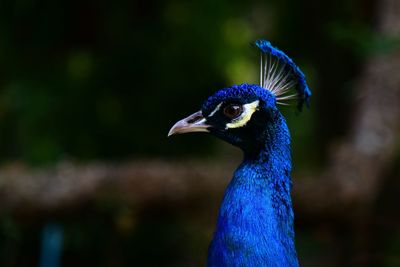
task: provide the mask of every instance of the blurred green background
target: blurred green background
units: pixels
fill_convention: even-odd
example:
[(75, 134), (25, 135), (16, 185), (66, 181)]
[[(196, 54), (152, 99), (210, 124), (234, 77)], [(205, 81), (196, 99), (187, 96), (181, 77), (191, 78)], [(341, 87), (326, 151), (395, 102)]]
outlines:
[[(239, 163), (240, 153), (212, 137), (204, 135), (189, 135), (167, 140), (166, 133), (175, 121), (198, 110), (203, 100), (217, 89), (241, 82), (258, 83), (258, 53), (251, 44), (257, 38), (266, 38), (293, 58), (305, 73), (313, 93), (310, 109), (296, 115), (294, 107), (284, 108), (292, 134), (295, 171), (312, 172), (323, 168), (332, 144), (344, 137), (349, 126), (354, 94), (353, 84), (367, 58), (390, 47), (389, 41), (377, 37), (375, 30), (379, 1), (343, 0), (327, 2), (314, 0), (196, 1), (171, 0), (161, 1), (104, 1), (2, 0), (0, 5), (0, 159), (4, 167), (17, 163), (34, 169), (51, 168), (61, 162), (89, 163), (94, 162), (121, 162), (153, 159), (183, 162), (187, 158), (198, 160), (231, 160)], [(211, 198), (203, 199), (188, 199), (186, 204), (168, 203), (129, 203), (118, 200), (113, 195), (99, 196), (89, 201), (49, 210), (7, 208), (2, 210), (0, 220), (0, 266), (39, 266), (43, 226), (54, 222), (61, 227), (64, 237), (61, 266), (204, 266), (209, 239), (221, 195)], [(326, 219), (330, 223), (314, 226), (310, 217), (299, 221), (296, 226), (298, 253), (304, 266), (400, 266), (400, 227), (390, 228), (390, 235), (385, 235), (386, 228), (377, 229), (374, 236), (379, 241), (373, 249), (379, 256), (362, 265), (350, 261), (347, 248), (354, 240), (347, 237), (352, 228), (342, 222), (335, 225), (335, 218)], [(381, 199), (382, 208), (394, 200)], [(399, 171), (394, 169), (392, 177), (398, 177)], [(389, 209), (385, 214), (396, 213)]]
[[(251, 2), (205, 1), (198, 2), (176, 1), (147, 2), (143, 1), (90, 2), (73, 1), (2, 1), (1, 16), (1, 103), (1, 158), (5, 160), (16, 159), (38, 164), (52, 163), (67, 157), (86, 160), (95, 158), (112, 159), (136, 156), (167, 156), (198, 152), (184, 149), (194, 140), (169, 142), (164, 136), (173, 121), (199, 108), (205, 97), (218, 89), (235, 83), (258, 82), (258, 53), (250, 45), (258, 38), (266, 38), (286, 51), (306, 72), (314, 93), (312, 115), (308, 112), (298, 118), (307, 127), (299, 127), (293, 132), (308, 131), (306, 137), (310, 137), (317, 127), (320, 147), (329, 138), (336, 137), (345, 122), (346, 100), (351, 92), (345, 85), (357, 70), (360, 51), (364, 43), (358, 40), (370, 25), (369, 5), (351, 1), (339, 1), (331, 4), (314, 1), (255, 1)], [(209, 138), (195, 137), (203, 154), (209, 153), (211, 144)], [(332, 105), (341, 107), (333, 111)], [(322, 83), (324, 90), (319, 90)]]

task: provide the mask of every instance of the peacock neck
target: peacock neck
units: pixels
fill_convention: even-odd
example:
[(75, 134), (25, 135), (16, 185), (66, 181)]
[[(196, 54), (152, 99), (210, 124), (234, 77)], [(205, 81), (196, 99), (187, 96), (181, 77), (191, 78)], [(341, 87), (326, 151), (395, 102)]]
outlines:
[(208, 266), (265, 266), (269, 267), (278, 266), (297, 267), (298, 263), (294, 244), (293, 213), (290, 193), (291, 189), (291, 183), (290, 174), (291, 170), (290, 135), (283, 117), (279, 114), (275, 122), (267, 125), (263, 134), (266, 140), (257, 150), (245, 151), (244, 160), (235, 172), (233, 177), (225, 192), (219, 214), (216, 230), (209, 251)]

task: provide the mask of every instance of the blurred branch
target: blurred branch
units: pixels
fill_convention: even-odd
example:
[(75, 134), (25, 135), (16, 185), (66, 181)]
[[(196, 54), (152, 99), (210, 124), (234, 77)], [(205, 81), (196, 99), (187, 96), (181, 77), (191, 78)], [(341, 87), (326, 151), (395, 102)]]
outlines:
[(9, 210), (22, 212), (36, 210), (55, 210), (95, 199), (102, 194), (115, 196), (121, 200), (137, 203), (164, 202), (178, 201), (202, 195), (204, 198), (204, 193), (211, 194), (222, 191), (232, 173), (228, 170), (233, 170), (234, 166), (227, 164), (223, 166), (208, 162), (172, 162), (150, 160), (146, 161), (138, 161), (116, 165), (103, 163), (95, 163), (82, 166), (75, 164), (64, 162), (52, 168), (42, 169), (32, 169), (25, 166), (16, 164), (3, 167), (0, 176), (0, 198), (1, 204), (0, 213)]

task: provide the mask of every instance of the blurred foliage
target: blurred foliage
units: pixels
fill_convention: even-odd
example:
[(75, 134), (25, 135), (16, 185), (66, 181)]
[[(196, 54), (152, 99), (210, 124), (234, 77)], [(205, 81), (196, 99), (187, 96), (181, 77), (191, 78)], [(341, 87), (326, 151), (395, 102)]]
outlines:
[[(293, 127), (294, 141), (309, 137), (296, 151), (301, 154), (316, 141), (322, 155), (326, 141), (341, 134), (349, 106), (347, 101), (350, 91), (340, 85), (350, 81), (357, 69), (358, 63), (354, 44), (375, 36), (369, 26), (371, 6), (364, 1), (339, 1), (323, 4), (315, 0), (303, 2), (293, 0), (277, 1), (207, 1), (195, 2), (175, 0), (153, 2), (139, 1), (104, 2), (5, 0), (0, 5), (0, 58), (2, 63), (0, 73), (0, 146), (2, 160), (18, 159), (38, 164), (49, 163), (68, 158), (87, 160), (96, 158), (113, 159), (135, 156), (198, 155), (209, 153), (216, 143), (213, 138), (195, 135), (181, 138), (179, 142), (166, 140), (166, 133), (174, 121), (198, 109), (205, 98), (217, 89), (236, 83), (257, 82), (258, 54), (250, 45), (256, 38), (267, 38), (294, 58), (305, 71), (314, 94), (312, 110), (289, 120)], [(348, 25), (349, 23), (362, 26), (344, 29), (336, 25)]]

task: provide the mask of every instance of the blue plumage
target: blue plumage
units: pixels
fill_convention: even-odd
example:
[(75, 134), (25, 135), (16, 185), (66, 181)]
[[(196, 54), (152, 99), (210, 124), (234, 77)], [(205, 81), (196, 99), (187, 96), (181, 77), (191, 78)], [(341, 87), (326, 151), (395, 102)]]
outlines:
[(261, 85), (247, 84), (237, 85), (217, 91), (205, 101), (200, 111), (176, 123), (171, 129), (169, 135), (178, 133), (195, 132), (208, 132), (244, 150), (244, 159), (236, 171), (225, 192), (219, 213), (215, 233), (209, 248), (207, 267), (237, 266), (296, 267), (298, 263), (294, 242), (293, 213), (290, 193), (291, 189), (291, 164), (290, 135), (284, 118), (278, 109), (277, 103), (292, 98), (285, 95), (297, 82), (296, 95), (300, 107), (305, 100), (306, 104), (311, 94), (305, 81), (304, 75), (291, 60), (281, 51), (272, 47), (268, 41), (257, 41), (257, 45), (262, 50), (261, 79)]
[(208, 114), (209, 107), (218, 102), (228, 100), (237, 103), (242, 102), (250, 102), (256, 99), (260, 99), (262, 104), (259, 108), (259, 113), (253, 115), (252, 122), (247, 124), (245, 128), (222, 132), (211, 128), (210, 132), (230, 143), (240, 147), (245, 153), (244, 160), (235, 173), (232, 180), (226, 190), (219, 214), (216, 231), (209, 250), (208, 266), (297, 266), (296, 252), (294, 247), (293, 214), (290, 196), (291, 183), (290, 178), (291, 165), (290, 152), (290, 136), (284, 119), (277, 108), (275, 98), (270, 92), (256, 85), (241, 84), (241, 85), (221, 90), (207, 100), (202, 109)]

